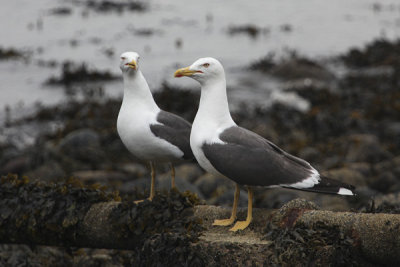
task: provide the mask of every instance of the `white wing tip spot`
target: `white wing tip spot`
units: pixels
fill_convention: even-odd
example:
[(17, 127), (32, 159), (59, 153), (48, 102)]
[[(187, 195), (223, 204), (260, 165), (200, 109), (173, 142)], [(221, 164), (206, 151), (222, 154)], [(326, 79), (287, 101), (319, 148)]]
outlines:
[(339, 195), (354, 195), (354, 194), (351, 190), (341, 187), (338, 192)]

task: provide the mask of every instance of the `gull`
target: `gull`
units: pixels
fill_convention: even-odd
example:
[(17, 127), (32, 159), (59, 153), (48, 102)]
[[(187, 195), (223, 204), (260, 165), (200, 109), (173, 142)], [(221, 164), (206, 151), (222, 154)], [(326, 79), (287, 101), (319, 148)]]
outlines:
[(175, 169), (173, 164), (181, 161), (193, 159), (193, 154), (190, 147), (190, 136), (191, 124), (182, 118), (178, 116), (160, 109), (155, 102), (152, 95), (149, 87), (139, 67), (139, 54), (135, 52), (125, 52), (120, 57), (120, 68), (123, 74), (124, 92), (122, 103), (118, 116), (117, 123), (117, 131), (123, 143), (130, 152), (138, 158), (149, 163), (151, 170), (151, 186), (149, 200), (151, 201), (155, 194), (155, 163), (169, 163), (171, 170), (171, 186), (175, 188)]
[(247, 186), (248, 194), (248, 211), (246, 220), (237, 222), (230, 230), (235, 231), (242, 230), (248, 227), (252, 219), (252, 209), (253, 187), (263, 187), (267, 188), (280, 187), (323, 193), (345, 195), (354, 195), (352, 186), (323, 176), (307, 162), (284, 151), (270, 141), (252, 132), (237, 125), (232, 119), (228, 105), (225, 74), (222, 64), (216, 59), (208, 57), (199, 59), (190, 66), (176, 71), (174, 77), (180, 77), (187, 76), (199, 82), (201, 86), (201, 94), (199, 107), (193, 123), (190, 138), (190, 145), (194, 155), (201, 167), (211, 173), (223, 176), (232, 180), (236, 183), (232, 212), (230, 219), (215, 220), (213, 225), (227, 226), (233, 224), (236, 219), (237, 206), (240, 192), (239, 186)]

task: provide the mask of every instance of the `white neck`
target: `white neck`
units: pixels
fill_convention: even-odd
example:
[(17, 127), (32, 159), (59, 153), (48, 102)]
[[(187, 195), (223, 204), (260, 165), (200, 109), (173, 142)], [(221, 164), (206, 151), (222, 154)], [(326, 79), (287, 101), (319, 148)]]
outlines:
[(224, 76), (218, 78), (220, 79), (211, 80), (205, 83), (202, 83), (201, 94), (200, 102), (198, 111), (196, 115), (195, 121), (199, 121), (203, 122), (207, 121), (208, 124), (213, 124), (217, 128), (223, 127), (227, 127), (235, 124), (230, 114), (229, 109), (226, 88), (226, 81)]
[(160, 109), (155, 102), (152, 95), (149, 87), (143, 75), (139, 69), (136, 73), (129, 73), (125, 72), (123, 73), (124, 89), (124, 95), (122, 105), (122, 107), (127, 106), (130, 108), (137, 108), (150, 110), (157, 111)]

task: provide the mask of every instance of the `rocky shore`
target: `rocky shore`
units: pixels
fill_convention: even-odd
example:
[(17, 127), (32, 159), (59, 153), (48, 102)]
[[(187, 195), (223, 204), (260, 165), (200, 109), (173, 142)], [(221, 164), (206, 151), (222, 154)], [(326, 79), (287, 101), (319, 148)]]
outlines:
[[(354, 49), (327, 62), (320, 62), (292, 53), (285, 58), (277, 59), (271, 54), (256, 62), (249, 63), (248, 70), (279, 78), (286, 83), (286, 90), (299, 95), (310, 103), (310, 108), (305, 112), (277, 103), (268, 109), (244, 105), (233, 114), (234, 120), (240, 125), (266, 137), (285, 150), (308, 161), (325, 175), (357, 186), (358, 197), (352, 198), (322, 195), (283, 189), (257, 190), (255, 194), (255, 208), (278, 208), (289, 201), (299, 197), (312, 201), (325, 210), (342, 211), (399, 213), (400, 209), (400, 55), (400, 41), (391, 42), (382, 39), (371, 42), (366, 47)], [(148, 168), (130, 155), (121, 142), (116, 131), (116, 120), (122, 99), (94, 99), (87, 95), (84, 100), (72, 100), (62, 105), (40, 108), (36, 113), (21, 119), (7, 122), (7, 129), (16, 129), (12, 134), (4, 135), (0, 142), (0, 174), (15, 173), (21, 177), (26, 176), (32, 181), (61, 182), (73, 177), (86, 184), (111, 192), (118, 191), (123, 200), (133, 200), (142, 198), (148, 194), (150, 181)], [(176, 167), (177, 186), (180, 191), (190, 190), (207, 204), (230, 206), (233, 198), (234, 186), (231, 181), (204, 173), (195, 162), (189, 162)], [(54, 256), (49, 262), (65, 257), (70, 261), (78, 254), (85, 253), (91, 260), (91, 264), (97, 261), (118, 264), (118, 260), (127, 255), (128, 251), (82, 251), (78, 249), (68, 250), (42, 247), (31, 249), (23, 246), (1, 245), (0, 262), (14, 264), (24, 255), (33, 266), (39, 266), (50, 255)], [(164, 109), (181, 115), (190, 121), (194, 119), (199, 99), (199, 92), (174, 88), (164, 83), (155, 94), (156, 101)], [(68, 73), (50, 81), (70, 85), (81, 81), (82, 76), (72, 72), (88, 71), (84, 65), (72, 70), (69, 65), (65, 69)], [(169, 190), (168, 166), (157, 166), (157, 190)], [(18, 142), (20, 130), (32, 129), (38, 133), (30, 145), (21, 146)], [(108, 73), (95, 73), (96, 79), (115, 79)], [(331, 70), (333, 65), (346, 69), (341, 76)], [(247, 202), (246, 194), (243, 190), (239, 204), (245, 208)], [(347, 240), (339, 240), (338, 246), (345, 249)], [(277, 251), (288, 244), (280, 242), (276, 246)], [(275, 231), (270, 236), (283, 236)], [(14, 55), (14, 51), (2, 53)]]

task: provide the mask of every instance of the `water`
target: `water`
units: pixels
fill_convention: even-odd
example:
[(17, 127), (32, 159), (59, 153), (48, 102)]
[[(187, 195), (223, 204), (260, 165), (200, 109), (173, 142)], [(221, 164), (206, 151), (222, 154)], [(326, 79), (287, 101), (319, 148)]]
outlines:
[[(198, 88), (197, 84), (190, 79), (174, 79), (172, 75), (176, 68), (189, 65), (199, 57), (212, 56), (220, 59), (226, 69), (231, 103), (246, 102), (252, 104), (266, 104), (275, 99), (296, 103), (300, 101), (296, 96), (287, 95), (279, 90), (281, 86), (280, 82), (256, 73), (252, 73), (245, 70), (248, 64), (270, 52), (281, 53), (287, 48), (297, 50), (301, 54), (314, 58), (324, 58), (342, 53), (354, 46), (361, 46), (377, 37), (385, 36), (390, 39), (398, 38), (400, 34), (400, 4), (393, 0), (378, 1), (382, 7), (380, 11), (373, 8), (374, 1), (349, 0), (327, 1), (314, 0), (306, 1), (287, 0), (221, 1), (155, 0), (147, 1), (149, 8), (146, 12), (115, 12), (99, 13), (88, 9), (79, 1), (34, 0), (9, 1), (1, 0), (0, 19), (0, 45), (4, 48), (12, 47), (26, 51), (31, 54), (29, 61), (0, 61), (0, 110), (9, 105), (14, 115), (23, 112), (29, 112), (34, 104), (39, 102), (45, 105), (59, 103), (67, 98), (61, 87), (43, 86), (44, 82), (52, 75), (60, 75), (60, 66), (53, 68), (38, 65), (38, 60), (86, 62), (91, 68), (110, 71), (119, 75), (119, 55), (125, 51), (138, 51), (141, 55), (141, 68), (152, 89), (158, 88), (162, 81), (188, 88)], [(253, 24), (265, 30), (253, 39), (246, 34), (228, 35), (230, 25)], [(122, 96), (122, 82), (104, 83), (107, 96)], [(72, 12), (68, 15), (53, 15), (51, 10), (57, 7), (68, 7)], [(291, 31), (282, 31), (282, 25), (290, 25)], [(105, 50), (114, 51), (112, 56), (106, 55)], [(151, 31), (153, 34), (139, 34), (144, 31)], [(181, 42), (181, 47), (177, 46), (176, 42)]]

